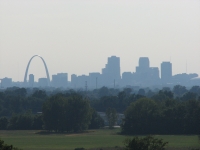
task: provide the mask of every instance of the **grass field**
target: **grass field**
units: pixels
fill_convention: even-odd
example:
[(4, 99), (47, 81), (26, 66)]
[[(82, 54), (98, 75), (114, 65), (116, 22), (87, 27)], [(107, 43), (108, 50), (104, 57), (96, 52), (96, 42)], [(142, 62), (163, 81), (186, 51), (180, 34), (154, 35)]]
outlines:
[[(35, 134), (39, 131), (30, 131), (32, 130), (24, 131), (0, 131), (0, 138), (5, 141), (6, 144), (11, 144), (15, 146), (16, 147), (21, 148), (24, 150), (72, 150), (75, 148), (79, 147), (83, 147), (89, 149), (94, 148), (113, 147), (118, 146), (122, 147), (123, 146), (123, 142), (127, 137), (127, 136), (118, 135), (119, 129), (110, 130), (108, 129), (101, 129), (99, 130), (91, 130), (85, 133), (77, 134)], [(193, 135), (187, 136), (189, 135), (155, 135), (155, 137), (161, 138), (165, 141), (169, 142), (168, 146), (170, 149), (173, 148), (184, 149), (182, 148), (196, 147), (200, 146), (200, 144), (198, 141), (198, 136)], [(131, 138), (131, 136), (130, 136), (127, 138)]]

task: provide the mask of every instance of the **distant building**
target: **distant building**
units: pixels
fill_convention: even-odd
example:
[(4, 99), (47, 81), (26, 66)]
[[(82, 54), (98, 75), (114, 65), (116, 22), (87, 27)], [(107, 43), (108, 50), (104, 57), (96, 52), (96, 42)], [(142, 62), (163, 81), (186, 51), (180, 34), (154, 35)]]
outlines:
[(159, 68), (157, 67), (150, 67), (150, 62), (148, 57), (140, 57), (139, 60), (139, 66), (136, 67), (136, 70), (134, 82), (136, 85), (147, 86), (158, 85), (160, 82), (159, 72)]
[(6, 77), (2, 79), (1, 80), (1, 87), (4, 88), (11, 87), (12, 85), (12, 78), (8, 78)]
[(150, 70), (149, 65), (150, 67), (149, 62), (149, 58), (147, 57), (140, 57), (139, 60), (139, 66), (136, 67), (137, 80), (140, 82), (146, 82), (147, 79), (148, 81), (149, 75), (149, 70), (150, 72), (149, 68)]
[(48, 85), (48, 79), (46, 78), (39, 78), (38, 81), (38, 86), (41, 87), (47, 87)]
[(120, 58), (115, 56), (110, 56), (112, 57), (108, 57), (108, 61), (106, 65), (105, 64), (105, 68), (102, 69), (102, 72), (103, 84), (107, 86), (112, 86), (115, 81), (116, 85), (120, 83), (121, 78), (120, 71)]
[(76, 89), (77, 85), (77, 75), (76, 74), (72, 74), (71, 77), (71, 87)]
[(29, 86), (32, 87), (34, 86), (34, 76), (35, 75), (31, 74), (29, 76)]
[(162, 62), (161, 65), (161, 79), (162, 83), (166, 84), (167, 83), (171, 82), (172, 78), (172, 64), (169, 62)]
[(89, 73), (89, 83), (88, 84), (89, 88), (95, 89), (99, 87), (101, 87), (101, 81), (102, 83), (101, 78), (101, 74), (97, 72), (93, 72), (95, 73)]
[(129, 86), (133, 84), (133, 73), (129, 72), (124, 72), (122, 73), (122, 77), (121, 84), (124, 86), (128, 86), (129, 84)]
[[(198, 81), (196, 80), (192, 80), (190, 79), (194, 79), (198, 77), (198, 74), (194, 73), (190, 74), (183, 73), (181, 74), (177, 74), (173, 76), (172, 77), (172, 81), (174, 84), (187, 85), (193, 84), (194, 82), (194, 81)], [(193, 83), (190, 82), (193, 81), (193, 82)]]
[(52, 75), (52, 86), (55, 87), (67, 87), (68, 83), (68, 74), (66, 73), (57, 73), (56, 75)]

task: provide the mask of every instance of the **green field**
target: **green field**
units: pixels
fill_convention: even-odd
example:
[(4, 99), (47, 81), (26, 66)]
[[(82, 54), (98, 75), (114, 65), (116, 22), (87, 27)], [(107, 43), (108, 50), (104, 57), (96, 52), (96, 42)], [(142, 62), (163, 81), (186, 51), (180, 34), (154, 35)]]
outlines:
[[(126, 136), (118, 135), (119, 129), (110, 130), (108, 129), (102, 129), (98, 130), (89, 130), (88, 132), (79, 134), (35, 134), (39, 131), (30, 131), (32, 130), (24, 131), (0, 131), (0, 138), (5, 141), (6, 144), (11, 144), (15, 146), (16, 147), (21, 148), (24, 150), (68, 150), (66, 149), (74, 150), (72, 149), (79, 147), (90, 148), (99, 148), (108, 147), (123, 146), (123, 142), (126, 137), (131, 138), (131, 136)], [(169, 142), (168, 146), (171, 150), (172, 146), (174, 148), (179, 148), (179, 149), (191, 147), (199, 147), (198, 136), (192, 135), (155, 135), (155, 137), (161, 138)]]

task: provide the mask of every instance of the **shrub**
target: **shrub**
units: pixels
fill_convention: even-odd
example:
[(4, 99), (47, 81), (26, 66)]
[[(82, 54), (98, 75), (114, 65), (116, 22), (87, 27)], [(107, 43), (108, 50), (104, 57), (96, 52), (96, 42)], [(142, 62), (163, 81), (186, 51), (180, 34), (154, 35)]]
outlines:
[(165, 150), (165, 148), (168, 143), (169, 142), (165, 142), (161, 139), (158, 139), (151, 136), (147, 136), (143, 138), (135, 137), (132, 139), (126, 139), (124, 143), (125, 145), (125, 149), (128, 150)]

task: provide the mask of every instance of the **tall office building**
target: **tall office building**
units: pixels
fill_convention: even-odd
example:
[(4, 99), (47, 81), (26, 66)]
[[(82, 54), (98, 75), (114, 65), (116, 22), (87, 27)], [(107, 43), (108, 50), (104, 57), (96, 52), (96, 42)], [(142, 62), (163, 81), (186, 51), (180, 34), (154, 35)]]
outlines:
[(6, 77), (2, 79), (1, 80), (1, 87), (4, 88), (11, 87), (12, 85), (12, 78), (8, 78)]
[(129, 72), (123, 72), (122, 75), (122, 80), (121, 84), (124, 86), (129, 86), (133, 84), (133, 77), (134, 77), (133, 73)]
[(71, 77), (71, 86), (72, 88), (76, 88), (77, 86), (77, 75), (76, 74), (72, 74)]
[(88, 84), (91, 88), (95, 89), (93, 88), (96, 88), (103, 86), (101, 84), (101, 74), (97, 72), (92, 72), (94, 73), (89, 73), (89, 84)]
[(148, 69), (150, 67), (149, 58), (147, 57), (140, 57), (139, 60), (139, 67), (143, 69)]
[(161, 79), (162, 83), (167, 83), (171, 81), (172, 77), (172, 64), (169, 62), (162, 62), (161, 65)]
[(39, 87), (47, 87), (48, 85), (48, 79), (46, 78), (40, 78), (39, 77), (38, 82)]
[(57, 87), (67, 87), (68, 81), (68, 74), (66, 73), (57, 73), (57, 75), (52, 75), (52, 86)]
[(104, 84), (109, 86), (110, 85), (114, 82), (118, 83), (117, 84), (119, 83), (121, 79), (120, 70), (120, 58), (115, 56), (110, 56), (112, 57), (108, 57), (108, 61), (105, 67), (105, 68), (102, 69), (102, 74), (104, 82)]
[(29, 86), (32, 87), (33, 87), (34, 83), (34, 76), (35, 75), (31, 74), (29, 76)]
[(136, 67), (136, 77), (139, 83), (144, 82), (148, 82), (145, 80), (148, 80), (149, 76), (150, 72), (149, 74), (150, 70), (150, 66), (149, 68), (150, 64), (149, 66), (150, 62), (149, 64), (149, 58), (147, 57), (140, 57), (139, 60), (139, 66)]
[(136, 67), (136, 72), (135, 74), (136, 78), (135, 82), (139, 85), (142, 85), (147, 86), (159, 84), (160, 80), (159, 74), (159, 70), (158, 67), (150, 67), (150, 62), (148, 57), (140, 57), (139, 60), (139, 66)]

